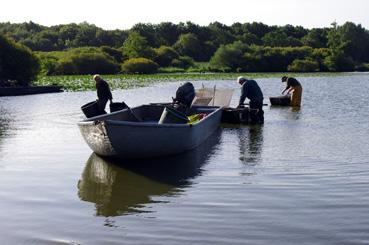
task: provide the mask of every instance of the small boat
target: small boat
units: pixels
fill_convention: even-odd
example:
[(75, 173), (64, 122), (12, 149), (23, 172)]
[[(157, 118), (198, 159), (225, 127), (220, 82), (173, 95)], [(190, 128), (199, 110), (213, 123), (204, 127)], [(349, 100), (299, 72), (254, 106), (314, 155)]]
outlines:
[(219, 126), (221, 122), (222, 110), (220, 107), (205, 106), (195, 106), (191, 107), (190, 114), (201, 114), (206, 115), (200, 120), (193, 123), (159, 123), (166, 105), (156, 104), (150, 104), (148, 105), (143, 105), (133, 108), (128, 108), (108, 114), (101, 115), (86, 119), (78, 123), (79, 128), (85, 141), (94, 152), (101, 156), (109, 156), (129, 159), (140, 158), (162, 157), (182, 153), (194, 149), (205, 141)]

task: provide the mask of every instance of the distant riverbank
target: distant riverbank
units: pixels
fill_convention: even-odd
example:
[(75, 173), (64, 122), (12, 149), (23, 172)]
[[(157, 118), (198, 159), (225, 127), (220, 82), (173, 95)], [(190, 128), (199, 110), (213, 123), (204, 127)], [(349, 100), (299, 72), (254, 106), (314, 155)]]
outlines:
[(52, 85), (48, 86), (40, 86), (20, 87), (0, 87), (0, 97), (3, 96), (14, 96), (27, 95), (45, 93), (51, 93), (64, 92), (62, 91), (61, 86), (57, 86)]
[[(295, 77), (338, 76), (349, 76), (361, 73), (325, 73), (320, 73), (168, 73), (145, 75), (128, 75), (124, 74), (120, 75), (103, 75), (103, 77), (110, 85), (112, 89), (124, 89), (148, 86), (149, 85), (155, 83), (164, 82), (185, 81), (229, 80), (235, 80), (239, 76), (243, 76), (254, 79), (263, 78), (279, 78), (286, 75)], [(77, 75), (73, 76), (44, 76), (33, 82), (33, 85), (38, 86), (42, 86), (55, 85), (60, 86), (67, 91), (86, 91), (95, 89), (95, 84), (92, 78), (92, 75)]]

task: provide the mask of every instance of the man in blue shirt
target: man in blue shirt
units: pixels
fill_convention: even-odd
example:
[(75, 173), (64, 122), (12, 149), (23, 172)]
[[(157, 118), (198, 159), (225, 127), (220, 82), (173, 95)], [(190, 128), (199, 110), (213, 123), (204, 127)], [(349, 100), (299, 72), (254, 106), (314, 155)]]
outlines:
[[(241, 94), (238, 107), (242, 107), (246, 98), (250, 100), (249, 104), (250, 112), (250, 117), (253, 123), (263, 123), (264, 119), (263, 115), (264, 113), (262, 109), (263, 105), (263, 94), (261, 90), (256, 81), (252, 80), (249, 80), (241, 76), (237, 78), (238, 83), (241, 85)], [(257, 119), (253, 118), (253, 116), (257, 116)]]

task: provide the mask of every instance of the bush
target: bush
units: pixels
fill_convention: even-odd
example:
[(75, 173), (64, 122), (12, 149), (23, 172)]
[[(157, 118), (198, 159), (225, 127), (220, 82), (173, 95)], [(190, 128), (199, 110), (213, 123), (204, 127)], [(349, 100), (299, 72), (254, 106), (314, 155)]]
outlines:
[(177, 59), (173, 59), (171, 63), (171, 66), (186, 69), (194, 65), (194, 62), (192, 58), (187, 56), (182, 56)]
[(258, 72), (280, 72), (287, 71), (288, 67), (294, 60), (299, 59), (306, 59), (312, 57), (313, 49), (309, 47), (274, 47), (276, 48), (269, 47), (255, 46), (253, 45), (243, 56), (244, 60), (242, 64), (243, 71)]
[(185, 69), (176, 67), (167, 67), (163, 68), (159, 68), (158, 71), (160, 73), (182, 73), (186, 71)]
[(360, 71), (364, 71), (362, 72), (366, 71), (369, 71), (369, 63), (364, 63), (357, 65), (355, 68), (355, 70)]
[(105, 74), (116, 74), (119, 70), (119, 65), (109, 56), (98, 53), (82, 53), (78, 54), (73, 54), (69, 56), (65, 57), (60, 60), (56, 66), (54, 74), (59, 75), (67, 75), (88, 74), (92, 74), (96, 73)]
[(38, 52), (36, 54), (40, 61), (41, 73), (44, 75), (51, 75), (55, 73), (57, 64), (59, 59), (53, 55), (52, 56), (52, 52)]
[(306, 59), (300, 60), (302, 59), (296, 59), (288, 66), (287, 70), (293, 72), (314, 72), (319, 71), (319, 64), (318, 62), (311, 59)]
[(157, 72), (158, 68), (159, 68), (158, 64), (151, 60), (146, 58), (141, 58), (132, 58), (126, 61), (122, 64), (122, 71), (126, 73), (134, 73), (145, 74), (149, 74)]
[(99, 48), (105, 53), (113, 57), (116, 61), (116, 62), (121, 63), (123, 60), (124, 59), (122, 51), (118, 49), (112, 48), (107, 46), (103, 46)]
[(156, 55), (155, 62), (159, 64), (160, 66), (165, 67), (169, 66), (171, 63), (173, 59), (177, 59), (179, 58), (179, 54), (172, 48), (167, 46), (161, 46), (160, 48), (156, 49), (155, 48)]
[(353, 71), (355, 67), (354, 61), (353, 61), (351, 57), (347, 57), (342, 51), (341, 53), (331, 54), (325, 58), (324, 63), (326, 67), (327, 67), (329, 71)]
[(11, 84), (17, 86), (25, 86), (29, 85), (32, 80), (36, 78), (40, 70), (39, 61), (35, 54), (34, 54), (26, 47), (8, 39), (0, 35), (0, 82), (7, 85)]

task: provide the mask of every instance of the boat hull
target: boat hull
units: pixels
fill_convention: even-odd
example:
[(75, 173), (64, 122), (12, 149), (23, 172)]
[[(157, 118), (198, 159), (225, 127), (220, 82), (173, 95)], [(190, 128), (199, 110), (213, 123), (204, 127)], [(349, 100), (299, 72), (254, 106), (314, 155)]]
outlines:
[(157, 122), (164, 107), (146, 105), (139, 107), (133, 108), (134, 113), (142, 117), (145, 113), (151, 109), (152, 111), (150, 120), (142, 122), (135, 122), (128, 120), (124, 120), (125, 117), (129, 117), (129, 111), (125, 110), (110, 114), (96, 117), (79, 123), (78, 125), (83, 136), (86, 142), (95, 153), (102, 156), (116, 156), (120, 158), (143, 158), (160, 157), (178, 154), (195, 148), (204, 142), (220, 125), (222, 112), (221, 108), (207, 107), (198, 108), (200, 112), (206, 110), (210, 113), (202, 120), (194, 124), (158, 124)]

